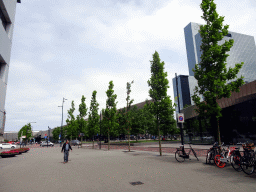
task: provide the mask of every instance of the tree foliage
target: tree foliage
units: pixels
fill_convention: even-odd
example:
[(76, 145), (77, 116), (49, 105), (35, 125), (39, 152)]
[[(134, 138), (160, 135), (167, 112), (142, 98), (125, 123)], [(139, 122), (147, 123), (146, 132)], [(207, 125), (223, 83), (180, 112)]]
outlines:
[(67, 125), (64, 129), (64, 133), (65, 133), (67, 138), (72, 140), (72, 137), (76, 137), (78, 136), (78, 132), (77, 127), (78, 129), (78, 123), (75, 118), (74, 114), (75, 108), (74, 101), (73, 102), (72, 100), (71, 107), (68, 111), (68, 117), (66, 121)]
[(164, 65), (165, 63), (160, 61), (160, 58), (158, 52), (154, 51), (156, 52), (153, 55), (153, 61), (151, 61), (151, 77), (149, 81), (148, 79), (148, 85), (151, 87), (149, 91), (149, 94), (153, 101), (150, 105), (150, 110), (151, 108), (152, 114), (156, 117), (156, 121), (155, 124), (158, 125), (156, 128), (158, 132), (159, 142), (159, 146), (160, 156), (162, 156), (161, 143), (160, 135), (161, 133), (160, 131), (165, 127), (160, 125), (162, 124), (160, 123), (159, 125), (159, 120), (160, 122), (166, 121), (164, 117), (167, 112), (164, 111), (172, 112), (170, 111), (165, 109), (168, 98), (167, 94), (167, 90), (169, 82), (167, 78), (167, 72), (164, 72)]
[(83, 135), (88, 137), (87, 125), (87, 121), (85, 121), (85, 117), (87, 116), (87, 111), (88, 109), (85, 102), (86, 98), (86, 96), (85, 98), (83, 94), (81, 100), (81, 104), (79, 106), (79, 115), (77, 115), (76, 120), (77, 124), (78, 134), (83, 133), (85, 134)]
[(96, 102), (96, 97), (97, 91), (93, 91), (91, 101), (89, 116), (88, 121), (88, 136), (91, 138), (93, 138), (93, 149), (94, 147), (94, 139), (93, 137), (98, 133), (99, 133), (100, 129), (99, 131), (99, 118), (100, 118), (98, 113), (99, 107), (98, 109), (99, 105), (97, 101)]
[[(221, 143), (220, 138), (220, 133), (218, 123), (219, 119), (222, 115), (221, 114), (221, 107), (217, 104), (217, 99), (225, 98), (229, 98), (233, 91), (239, 92), (239, 87), (244, 84), (243, 78), (242, 76), (229, 84), (226, 82), (237, 78), (238, 71), (243, 67), (243, 62), (240, 64), (236, 64), (234, 68), (229, 68), (227, 71), (226, 64), (226, 60), (229, 55), (226, 53), (230, 50), (234, 43), (233, 38), (219, 46), (218, 42), (221, 41), (228, 33), (228, 25), (223, 26), (224, 17), (220, 17), (216, 11), (216, 5), (213, 0), (203, 0), (200, 6), (203, 12), (202, 18), (206, 21), (206, 25), (201, 26), (199, 31), (202, 39), (201, 49), (202, 53), (201, 58), (201, 62), (195, 65), (194, 75), (198, 82), (198, 86), (195, 88), (195, 92), (192, 98), (195, 103), (197, 107), (196, 112), (198, 112), (200, 117), (205, 116), (211, 117), (212, 124), (215, 129), (218, 130), (218, 138), (219, 144)], [(202, 94), (204, 98), (205, 102), (200, 102), (200, 98), (196, 93)]]
[(103, 110), (103, 126), (108, 129), (106, 130), (108, 135), (108, 151), (110, 147), (110, 135), (116, 136), (118, 135), (118, 131), (117, 114), (117, 110), (116, 108), (117, 102), (115, 102), (117, 95), (115, 94), (113, 89), (114, 87), (113, 81), (110, 81), (109, 84), (109, 88), (106, 92), (107, 96), (106, 108), (107, 109)]
[(54, 128), (52, 132), (53, 138), (56, 142), (57, 141), (59, 140), (60, 128), (61, 127), (57, 127), (55, 128)]
[(26, 140), (32, 137), (32, 128), (30, 123), (29, 123), (25, 125), (19, 130), (18, 135), (19, 140), (21, 136), (26, 136), (26, 138), (22, 140)]

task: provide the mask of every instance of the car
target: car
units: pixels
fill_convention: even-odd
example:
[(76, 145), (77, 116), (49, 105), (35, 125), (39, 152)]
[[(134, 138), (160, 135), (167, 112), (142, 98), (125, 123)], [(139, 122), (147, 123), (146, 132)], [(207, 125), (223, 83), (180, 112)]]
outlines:
[[(45, 141), (41, 143), (40, 146), (42, 147), (47, 146), (47, 142)], [(48, 146), (54, 147), (53, 146), (55, 145), (51, 142), (48, 142)]]
[(73, 140), (71, 141), (71, 145), (77, 146), (75, 145), (80, 145), (82, 143), (78, 140)]
[(17, 148), (17, 146), (9, 143), (3, 143), (1, 144), (0, 145), (0, 149), (8, 149), (8, 148), (12, 149)]

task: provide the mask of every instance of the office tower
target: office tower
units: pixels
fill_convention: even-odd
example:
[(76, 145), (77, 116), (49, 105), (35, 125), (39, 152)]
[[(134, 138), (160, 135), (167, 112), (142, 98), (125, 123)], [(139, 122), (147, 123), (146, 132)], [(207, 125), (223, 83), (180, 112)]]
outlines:
[(177, 97), (177, 90), (176, 81), (176, 77), (172, 79), (173, 84), (174, 98), (175, 98), (174, 101), (177, 105), (176, 108), (176, 113), (178, 113), (178, 100), (179, 98), (180, 110), (182, 110), (186, 104), (189, 105), (191, 105), (190, 95), (189, 82), (188, 77), (190, 76), (184, 75), (180, 75), (178, 76), (177, 77), (177, 81), (178, 87), (179, 97)]
[(10, 65), (10, 60), (12, 41), (14, 27), (14, 23), (16, 10), (16, 4), (21, 2), (19, 1), (21, 0), (0, 0), (0, 137), (3, 135), (4, 131), (6, 113), (5, 110), (5, 103), (7, 86), (9, 69)]
[[(233, 39), (234, 43), (230, 50), (227, 54), (229, 54), (226, 61), (227, 65), (226, 66), (228, 70), (229, 67), (234, 68), (235, 64), (239, 63), (244, 62), (244, 64), (237, 75), (238, 78), (244, 75), (244, 82), (248, 83), (256, 79), (256, 50), (255, 41), (253, 36), (246, 35), (234, 32), (229, 31), (228, 35), (223, 38), (218, 44), (220, 45), (224, 43), (226, 40)], [(199, 31), (201, 24), (193, 23), (191, 22), (184, 28), (186, 47), (188, 63), (189, 73), (190, 76), (194, 76), (194, 73), (191, 68), (195, 68), (195, 64), (199, 64), (201, 61), (201, 53), (200, 48), (202, 41)], [(230, 81), (226, 82), (229, 83)]]
[[(217, 44), (222, 45), (226, 41), (224, 40), (234, 39), (234, 43), (229, 52), (228, 51), (229, 56), (227, 57), (226, 66), (228, 71), (228, 67), (234, 68), (235, 64), (239, 63), (244, 62), (244, 66), (240, 70), (237, 76), (238, 78), (242, 75), (246, 84), (255, 80), (256, 80), (256, 49), (254, 37), (252, 36), (241, 34), (229, 31), (228, 35), (224, 36), (224, 38)], [(190, 101), (191, 105), (195, 105), (191, 97), (194, 93), (194, 90), (197, 85), (197, 81), (194, 76), (193, 68), (195, 68), (195, 64), (199, 64), (201, 61), (201, 53), (200, 48), (202, 41), (199, 31), (201, 24), (194, 23), (190, 22), (184, 29), (186, 48), (187, 53), (188, 65), (189, 71), (188, 82), (190, 94)], [(184, 105), (182, 104), (183, 100), (183, 93), (179, 88), (181, 110)], [(177, 95), (176, 90), (174, 87), (174, 92), (175, 98)], [(199, 96), (203, 102), (203, 96), (199, 95)], [(226, 82), (229, 83), (236, 79)], [(174, 85), (176, 88), (176, 83)]]

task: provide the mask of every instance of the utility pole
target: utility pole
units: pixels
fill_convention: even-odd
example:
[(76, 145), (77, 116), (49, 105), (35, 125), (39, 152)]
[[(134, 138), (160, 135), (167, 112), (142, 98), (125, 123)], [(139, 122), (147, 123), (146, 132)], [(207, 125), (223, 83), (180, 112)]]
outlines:
[(61, 129), (61, 135), (60, 133), (61, 137), (60, 142), (61, 140), (60, 144), (60, 148), (61, 147), (63, 135), (62, 137), (62, 133), (63, 121), (63, 109), (64, 101), (66, 100), (68, 100), (63, 97), (63, 101), (62, 106), (58, 106), (58, 107), (62, 107), (62, 116)]

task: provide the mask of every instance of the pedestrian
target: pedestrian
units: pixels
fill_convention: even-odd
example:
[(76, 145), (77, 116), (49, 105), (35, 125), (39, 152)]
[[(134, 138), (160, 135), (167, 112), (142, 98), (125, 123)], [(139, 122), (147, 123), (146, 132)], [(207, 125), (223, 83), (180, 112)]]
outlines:
[(67, 163), (68, 163), (69, 150), (70, 148), (72, 152), (71, 144), (70, 146), (69, 141), (70, 140), (66, 140), (66, 143), (64, 143), (61, 151), (62, 153), (64, 150), (64, 164)]

